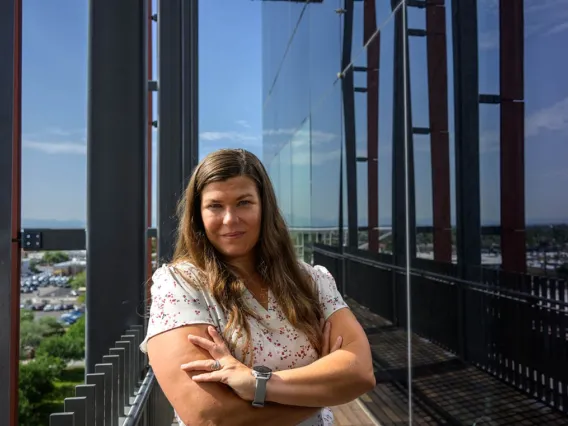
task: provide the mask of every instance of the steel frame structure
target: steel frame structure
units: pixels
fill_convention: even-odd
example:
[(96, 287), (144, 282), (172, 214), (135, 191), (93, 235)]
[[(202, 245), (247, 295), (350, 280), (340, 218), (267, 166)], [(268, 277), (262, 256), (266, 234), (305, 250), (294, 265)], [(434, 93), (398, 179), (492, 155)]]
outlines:
[(19, 347), (20, 262), (21, 240), (20, 232), (21, 204), (20, 198), (21, 188), (21, 125), (22, 5), (22, 0), (8, 0), (0, 3), (0, 50), (2, 57), (0, 68), (0, 206), (0, 282), (0, 337), (3, 343), (0, 355), (0, 424), (14, 426), (18, 424), (18, 393)]
[(379, 234), (378, 229), (379, 225), (378, 180), (378, 174), (379, 116), (379, 83), (380, 61), (380, 32), (376, 33), (377, 29), (376, 6), (376, 0), (365, 0), (364, 5), (363, 29), (364, 33), (364, 44), (368, 46), (366, 50), (367, 58), (366, 74), (367, 84), (366, 90), (367, 96), (367, 170), (368, 189), (367, 193), (368, 211), (368, 251), (379, 252)]
[(147, 254), (147, 179), (148, 57), (147, 30), (148, 0), (135, 3), (116, 2), (112, 0), (92, 0), (89, 6), (89, 55), (87, 149), (87, 221), (86, 373), (95, 373), (95, 366), (125, 329), (143, 323)]
[[(197, 2), (191, 1), (184, 21), (179, 13), (170, 16), (188, 36), (183, 43), (181, 31), (172, 33), (178, 39), (179, 53), (185, 48), (184, 66), (162, 43), (173, 31), (165, 25), (161, 29), (161, 77), (183, 72), (187, 77), (183, 92), (192, 98), (184, 117), (190, 118), (185, 126), (184, 146), (179, 137), (177, 146), (187, 154), (181, 163), (179, 179), (172, 183), (169, 167), (160, 169), (159, 174), (161, 200), (168, 195), (172, 200), (168, 214), (163, 208), (158, 229), (151, 229), (151, 198), (152, 130), (156, 123), (153, 118), (151, 93), (163, 86), (167, 88), (160, 94), (162, 128), (181, 135), (181, 128), (170, 123), (176, 120), (181, 125), (181, 103), (174, 109), (167, 84), (152, 83), (152, 24), (159, 18), (153, 14), (147, 0), (134, 5), (106, 0), (91, 1), (89, 13), (89, 80), (87, 156), (87, 229), (21, 229), (21, 48), (22, 0), (10, 0), (0, 3), (0, 47), (4, 60), (0, 67), (0, 198), (5, 209), (0, 209), (0, 313), (3, 327), (0, 335), (6, 343), (0, 353), (0, 424), (15, 426), (18, 420), (19, 305), (20, 250), (87, 250), (87, 289), (86, 371), (90, 372), (125, 329), (142, 325), (147, 295), (144, 285), (151, 272), (151, 238), (164, 236), (175, 227), (173, 194), (179, 197), (182, 182), (181, 169), (190, 174), (198, 159), (197, 120)], [(164, 161), (164, 153), (172, 153), (172, 144), (163, 143), (160, 147), (160, 158)]]
[(499, 0), (500, 42), (500, 153), (500, 191), (502, 270), (522, 273), (526, 272), (525, 203), (525, 166), (524, 143), (525, 135), (524, 80), (524, 7), (523, 0)]
[(450, 174), (448, 112), (448, 94), (447, 71), (446, 15), (445, 0), (438, 0), (426, 2), (426, 33), (428, 78), (429, 118), (429, 127), (431, 150), (431, 162), (432, 186), (434, 261), (452, 262), (451, 217)]

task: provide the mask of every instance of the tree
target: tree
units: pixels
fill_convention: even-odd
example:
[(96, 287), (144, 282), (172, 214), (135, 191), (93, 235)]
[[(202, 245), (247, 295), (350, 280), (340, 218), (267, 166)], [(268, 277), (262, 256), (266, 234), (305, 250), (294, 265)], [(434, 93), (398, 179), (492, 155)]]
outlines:
[(20, 312), (20, 323), (27, 321), (33, 321), (35, 317), (34, 312), (28, 309), (21, 309)]
[(77, 290), (86, 286), (86, 273), (87, 272), (83, 271), (74, 276), (70, 282), (71, 288)]
[(37, 267), (37, 266), (39, 263), (39, 261), (35, 259), (31, 259), (30, 262), (29, 268), (32, 273), (39, 273), (40, 271)]
[(42, 340), (35, 355), (39, 357), (46, 356), (53, 356), (65, 361), (84, 359), (85, 353), (85, 321), (84, 317), (80, 317), (73, 325), (71, 325), (65, 334), (61, 336), (54, 336), (48, 337)]
[(53, 356), (67, 362), (74, 360), (82, 359), (84, 356), (84, 346), (80, 345), (78, 340), (74, 339), (67, 335), (62, 336), (54, 336), (46, 338), (42, 340), (36, 352), (36, 357), (44, 357)]
[(60, 375), (64, 365), (61, 361), (50, 357), (39, 357), (34, 360), (25, 364), (20, 364), (19, 386), (29, 403), (33, 405), (42, 401), (46, 395), (53, 391), (54, 387), (53, 382)]
[(64, 326), (53, 317), (48, 316), (40, 318), (39, 323), (43, 330), (43, 337), (59, 336), (63, 335), (65, 332)]
[(58, 251), (53, 251), (55, 252), (45, 252), (40, 263), (50, 265), (67, 261), (69, 260), (69, 256), (66, 253)]
[(86, 317), (82, 316), (72, 325), (68, 329), (66, 335), (72, 339), (76, 341), (84, 348), (85, 344), (85, 318)]
[(23, 358), (29, 358), (25, 355), (30, 351), (38, 347), (43, 339), (44, 339), (45, 327), (38, 322), (34, 321), (22, 321), (20, 324), (20, 353)]
[(24, 364), (20, 364), (19, 370), (19, 424), (28, 425), (34, 425), (45, 424), (45, 419), (42, 419), (42, 413), (39, 412), (38, 408), (45, 399), (53, 392), (55, 379), (60, 376), (65, 366), (60, 360), (50, 357), (41, 357)]

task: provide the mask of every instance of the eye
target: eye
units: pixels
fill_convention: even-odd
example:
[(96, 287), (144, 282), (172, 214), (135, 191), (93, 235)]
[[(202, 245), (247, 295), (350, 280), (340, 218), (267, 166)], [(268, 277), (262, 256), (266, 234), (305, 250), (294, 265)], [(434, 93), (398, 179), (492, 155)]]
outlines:
[(221, 207), (222, 206), (218, 203), (212, 203), (207, 206), (208, 209), (217, 209)]
[(239, 203), (239, 205), (246, 205), (251, 204), (251, 201), (249, 200), (241, 200)]

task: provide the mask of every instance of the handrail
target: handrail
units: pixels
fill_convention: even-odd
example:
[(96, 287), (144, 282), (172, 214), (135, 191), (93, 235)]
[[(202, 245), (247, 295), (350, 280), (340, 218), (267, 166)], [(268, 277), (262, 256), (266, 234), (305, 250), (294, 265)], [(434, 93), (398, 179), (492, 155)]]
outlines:
[(149, 369), (141, 385), (136, 394), (136, 396), (130, 409), (122, 426), (134, 426), (138, 425), (145, 411), (149, 397), (156, 383), (156, 379), (153, 371)]
[[(489, 292), (517, 299), (526, 299), (526, 303), (535, 302), (541, 302), (546, 303), (560, 307), (568, 308), (568, 302), (562, 301), (520, 291), (499, 287), (497, 288), (491, 285), (465, 280), (461, 278), (421, 269), (411, 267), (411, 275), (435, 279), (450, 285), (459, 285), (466, 286), (474, 290)], [(363, 258), (347, 253), (336, 253), (317, 246), (313, 246), (313, 251), (337, 259), (346, 259), (371, 266), (394, 271), (402, 274), (406, 273), (406, 269), (400, 266), (386, 263), (371, 259)], [(522, 274), (530, 278), (531, 274)], [(559, 308), (550, 307), (553, 311)]]

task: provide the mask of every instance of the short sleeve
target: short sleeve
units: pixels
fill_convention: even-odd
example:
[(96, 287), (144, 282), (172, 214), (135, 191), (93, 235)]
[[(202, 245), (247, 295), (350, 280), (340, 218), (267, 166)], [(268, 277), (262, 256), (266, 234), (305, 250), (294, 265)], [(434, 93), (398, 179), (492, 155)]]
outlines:
[(320, 265), (314, 266), (306, 266), (308, 267), (317, 286), (320, 303), (326, 321), (334, 312), (344, 308), (348, 308), (347, 304), (344, 300), (337, 288), (336, 281), (329, 271), (324, 267)]
[[(216, 326), (210, 311), (214, 308), (208, 304), (202, 290), (194, 287), (183, 278), (192, 275), (176, 273), (177, 282), (172, 274), (173, 270), (168, 270), (168, 266), (164, 265), (157, 269), (153, 276), (153, 284), (151, 288), (151, 304), (146, 337), (140, 346), (142, 352), (147, 353), (147, 343), (150, 338), (163, 332), (186, 325), (201, 324), (208, 324)], [(184, 279), (186, 285), (182, 286), (179, 282), (183, 282)]]

